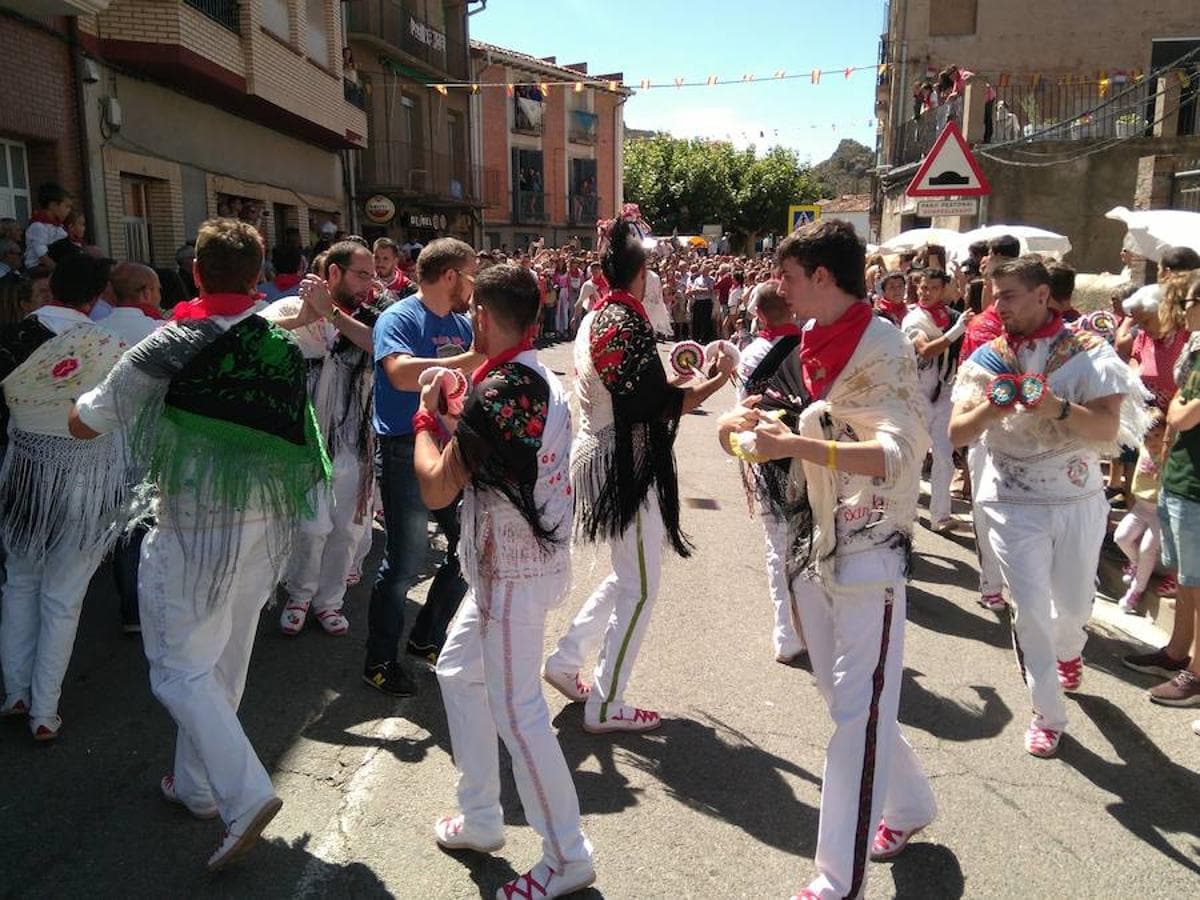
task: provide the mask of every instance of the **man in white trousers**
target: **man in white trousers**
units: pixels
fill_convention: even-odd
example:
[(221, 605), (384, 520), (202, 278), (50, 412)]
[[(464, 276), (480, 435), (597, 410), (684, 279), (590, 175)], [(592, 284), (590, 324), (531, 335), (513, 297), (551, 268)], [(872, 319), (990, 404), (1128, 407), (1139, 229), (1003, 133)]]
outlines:
[[(580, 422), (571, 453), (571, 477), (576, 507), (576, 531), (585, 542), (609, 542), (613, 570), (582, 607), (545, 666), (544, 678), (571, 701), (586, 701), (583, 726), (589, 732), (646, 731), (660, 726), (659, 713), (624, 703), (624, 693), (657, 597), (664, 539), (682, 556), (690, 555), (689, 545), (680, 528), (678, 486), (673, 447), (680, 416), (697, 407), (728, 380), (735, 361), (720, 353), (716, 366), (720, 372), (688, 388), (669, 385), (642, 299), (645, 283), (645, 253), (633, 224), (620, 218), (610, 227), (601, 257), (604, 275), (611, 289), (583, 320), (575, 344), (576, 390), (580, 405)], [(591, 686), (582, 679), (580, 671), (597, 645), (601, 645)]]
[[(763, 395), (762, 407), (781, 410), (785, 421), (794, 424), (803, 388), (798, 353), (801, 330), (794, 320), (788, 300), (780, 293), (777, 282), (769, 281), (759, 287), (755, 316), (758, 329), (756, 336), (741, 352), (737, 393), (739, 402), (754, 394)], [(792, 460), (784, 459), (750, 466), (748, 474), (753, 487), (766, 539), (766, 562), (769, 590), (774, 610), (772, 644), (776, 661), (788, 664), (804, 652), (805, 646), (786, 570), (788, 552), (787, 491)]]
[(201, 296), (173, 308), (172, 320), (126, 353), (100, 386), (80, 397), (71, 414), (71, 434), (88, 439), (126, 427), (132, 458), (146, 467), (146, 479), (155, 488), (155, 524), (143, 543), (138, 585), (143, 644), (149, 665), (151, 689), (178, 724), (174, 770), (159, 781), (163, 798), (202, 819), (222, 817), (227, 830), (206, 865), (215, 872), (246, 852), (283, 805), (237, 718), (258, 620), (287, 558), (293, 526), (306, 513), (313, 485), (329, 478), (329, 465), (305, 391), (305, 360), (291, 337), (253, 313), (263, 254), (262, 238), (250, 224), (226, 218), (205, 222), (198, 233), (194, 272)]
[(1004, 328), (999, 336), (977, 348), (958, 370), (950, 432), (955, 445), (979, 442), (973, 498), (981, 512), (981, 541), (987, 541), (996, 558), (1014, 608), (1013, 634), (1018, 663), (1031, 695), (1035, 715), (1023, 738), (1026, 751), (1045, 758), (1055, 754), (1068, 719), (1062, 692), (1079, 688), (1083, 673), (1082, 652), (1095, 589), (1094, 578), (1109, 516), (1099, 459), (1120, 441), (1137, 447), (1149, 422), (1139, 381), (1101, 336), (1066, 329), (1059, 315), (1049, 308), (1050, 276), (1039, 257), (1025, 256), (989, 267), (995, 310)]
[[(488, 358), (472, 377), (472, 387), (458, 420), (439, 421), (440, 387), (426, 386), (414, 422), (414, 468), (425, 505), (441, 509), (463, 492), (461, 553), (469, 591), (455, 616), (436, 665), (457, 768), (459, 811), (435, 824), (436, 841), (445, 848), (493, 852), (505, 844), (496, 733), (508, 748), (520, 798), (528, 821), (542, 839), (543, 857), (527, 872), (497, 889), (497, 899), (557, 897), (580, 889), (594, 881), (591, 846), (581, 830), (579, 806), (571, 774), (552, 730), (540, 679), (546, 613), (561, 603), (570, 587), (570, 537), (573, 500), (568, 470), (571, 435), (569, 400), (556, 376), (540, 362), (529, 338), (540, 314), (539, 290), (534, 276), (517, 265), (492, 265), (477, 277), (472, 303), (474, 347)], [(445, 427), (454, 432), (442, 450), (436, 439)]]
[(333, 468), (332, 483), (317, 487), (313, 501), (315, 516), (300, 523), (284, 580), (288, 596), (280, 621), (284, 635), (300, 634), (310, 610), (325, 633), (337, 636), (347, 634), (350, 624), (343, 610), (348, 577), (354, 569), (361, 542), (371, 526), (374, 488), (373, 439), (371, 424), (373, 382), (372, 325), (392, 294), (384, 291), (375, 302), (359, 303), (370, 295), (372, 260), (371, 252), (356, 242), (344, 241), (332, 246), (323, 256), (321, 274), (308, 276), (299, 284), (299, 296), (280, 300), (263, 310), (263, 317), (292, 332), (306, 358), (308, 391)]
[(799, 319), (812, 318), (801, 335), (800, 358), (807, 403), (794, 430), (757, 409), (757, 396), (721, 418), (718, 437), (729, 452), (731, 436), (752, 437), (751, 449), (758, 459), (793, 458), (795, 506), (789, 519), (789, 568), (817, 686), (835, 721), (823, 775), (814, 878), (792, 900), (862, 897), (869, 860), (895, 857), (937, 814), (931, 787), (898, 727), (897, 712), (902, 676), (907, 574), (918, 491), (919, 466), (927, 446), (914, 354), (908, 342), (892, 324), (874, 315), (865, 295), (865, 249), (849, 223), (831, 218), (803, 227), (781, 242), (776, 253), (782, 289)]
[(948, 433), (951, 408), (951, 392), (957, 367), (958, 349), (956, 343), (962, 336), (973, 315), (969, 310), (961, 314), (945, 305), (945, 291), (950, 279), (941, 269), (927, 269), (918, 276), (918, 303), (908, 311), (901, 323), (901, 330), (913, 345), (917, 358), (919, 387), (926, 400), (927, 420), (932, 450), (932, 464), (930, 478), (929, 524), (932, 531), (948, 531), (955, 524), (951, 512), (950, 486), (954, 471), (953, 450)]

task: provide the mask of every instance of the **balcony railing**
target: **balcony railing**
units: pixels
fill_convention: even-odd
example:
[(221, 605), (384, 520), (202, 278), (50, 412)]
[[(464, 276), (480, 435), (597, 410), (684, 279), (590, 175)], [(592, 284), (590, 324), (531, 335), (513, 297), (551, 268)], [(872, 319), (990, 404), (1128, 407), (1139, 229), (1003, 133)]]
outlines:
[[(467, 48), (464, 42), (450, 37), (442, 31), (431, 26), (413, 13), (399, 0), (345, 0), (348, 34), (366, 36), (385, 43), (426, 64), (435, 70), (459, 80), (467, 79)], [(449, 10), (462, 7), (447, 3)]]
[(500, 202), (499, 176), (493, 170), (465, 164), (465, 158), (434, 152), (426, 146), (404, 142), (371, 139), (369, 148), (363, 152), (358, 180), (365, 189), (387, 193), (406, 194), (444, 201), (479, 202)]
[(570, 193), (567, 199), (567, 212), (569, 224), (573, 225), (594, 226), (599, 216), (600, 200), (596, 194)]
[(513, 198), (513, 221), (517, 223), (547, 223), (547, 195), (541, 191), (523, 190), (517, 189), (512, 192)]
[(569, 140), (575, 143), (591, 145), (595, 144), (598, 127), (598, 116), (590, 112), (578, 110), (573, 110), (570, 114), (568, 134)]
[(236, 34), (240, 34), (240, 0), (185, 0), (186, 4), (196, 9), (229, 30)]
[(363, 87), (356, 83), (347, 79), (343, 79), (344, 93), (345, 100), (361, 110), (367, 110), (367, 96)]

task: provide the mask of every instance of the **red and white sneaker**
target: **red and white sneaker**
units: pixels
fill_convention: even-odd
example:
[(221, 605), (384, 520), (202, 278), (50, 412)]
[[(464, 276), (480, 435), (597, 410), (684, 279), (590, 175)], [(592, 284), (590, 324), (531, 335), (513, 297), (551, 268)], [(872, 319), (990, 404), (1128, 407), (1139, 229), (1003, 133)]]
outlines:
[(2, 707), (0, 707), (0, 717), (6, 718), (15, 717), (24, 717), (29, 715), (29, 703), (23, 698), (18, 698), (8, 702)]
[(801, 889), (791, 896), (790, 900), (820, 900), (819, 894), (807, 888)]
[(542, 679), (552, 686), (571, 702), (585, 702), (590, 695), (592, 689), (590, 685), (582, 681), (579, 672), (570, 673), (543, 668)]
[(595, 871), (590, 861), (582, 861), (561, 867), (561, 871), (544, 862), (540, 862), (529, 871), (499, 888), (495, 893), (496, 900), (547, 900), (567, 895), (582, 890), (595, 882)]
[(218, 871), (250, 850), (258, 840), (262, 832), (282, 808), (283, 801), (277, 797), (273, 797), (268, 800), (251, 816), (247, 825), (240, 831), (235, 830), (239, 823), (235, 821), (229, 825), (218, 848), (207, 861), (207, 867), (210, 872)]
[(897, 856), (906, 848), (912, 838), (926, 826), (919, 826), (906, 831), (893, 829), (888, 826), (882, 819), (873, 839), (870, 854), (871, 861), (882, 861), (891, 859)]
[(463, 815), (445, 816), (437, 822), (434, 828), (436, 841), (439, 846), (449, 850), (471, 850), (482, 853), (491, 853), (502, 849), (506, 841), (503, 833), (497, 836), (491, 836), (478, 832), (467, 825)]
[(979, 600), (977, 601), (978, 605), (990, 611), (997, 613), (1003, 612), (1007, 608), (1007, 604), (1001, 593), (989, 593), (987, 594), (982, 594)]
[(46, 718), (30, 718), (30, 727), (34, 740), (40, 742), (48, 742), (58, 739), (64, 722), (59, 715)]
[(625, 705), (617, 708), (615, 712), (609, 712), (601, 722), (598, 712), (593, 715), (590, 711), (585, 710), (583, 728), (586, 732), (596, 734), (614, 732), (648, 732), (661, 726), (661, 719), (658, 712)]
[(215, 819), (220, 813), (215, 805), (196, 808), (189, 805), (177, 795), (173, 773), (169, 773), (160, 780), (160, 791), (166, 802), (184, 807), (193, 817), (203, 820)]
[(316, 618), (323, 629), (328, 635), (341, 636), (348, 632), (350, 625), (347, 619), (340, 609), (323, 610), (316, 612)]
[(1024, 745), (1027, 752), (1039, 758), (1048, 758), (1053, 756), (1057, 751), (1061, 738), (1062, 732), (1040, 727), (1035, 724), (1031, 724), (1025, 735)]
[(281, 629), (284, 634), (290, 636), (295, 636), (303, 630), (309, 609), (309, 603), (290, 602), (283, 610), (280, 621)]
[(1083, 670), (1083, 664), (1081, 656), (1067, 661), (1057, 660), (1057, 675), (1060, 686), (1065, 691), (1073, 691), (1078, 690), (1082, 682)]

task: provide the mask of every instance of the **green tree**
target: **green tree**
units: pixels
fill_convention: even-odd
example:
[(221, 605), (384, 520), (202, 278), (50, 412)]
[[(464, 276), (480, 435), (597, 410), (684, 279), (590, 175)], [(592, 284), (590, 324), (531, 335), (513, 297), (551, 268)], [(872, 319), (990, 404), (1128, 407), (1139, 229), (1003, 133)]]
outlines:
[(624, 159), (625, 200), (636, 203), (658, 234), (699, 232), (704, 224), (719, 224), (738, 240), (752, 241), (759, 235), (784, 229), (788, 204), (813, 202), (821, 195), (819, 182), (791, 150), (776, 146), (759, 159), (753, 146), (740, 152), (727, 142), (679, 139), (660, 133), (649, 138), (626, 141)]

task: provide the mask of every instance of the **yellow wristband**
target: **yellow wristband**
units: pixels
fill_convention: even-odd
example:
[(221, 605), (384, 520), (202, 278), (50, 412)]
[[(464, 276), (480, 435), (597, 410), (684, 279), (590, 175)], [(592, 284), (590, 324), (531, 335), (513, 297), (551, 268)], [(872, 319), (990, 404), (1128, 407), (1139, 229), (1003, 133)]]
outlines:
[(826, 467), (832, 469), (837, 469), (838, 443), (830, 439), (826, 444), (827, 455), (826, 456)]
[(335, 304), (326, 318), (329, 322), (333, 322), (343, 314), (341, 309)]

